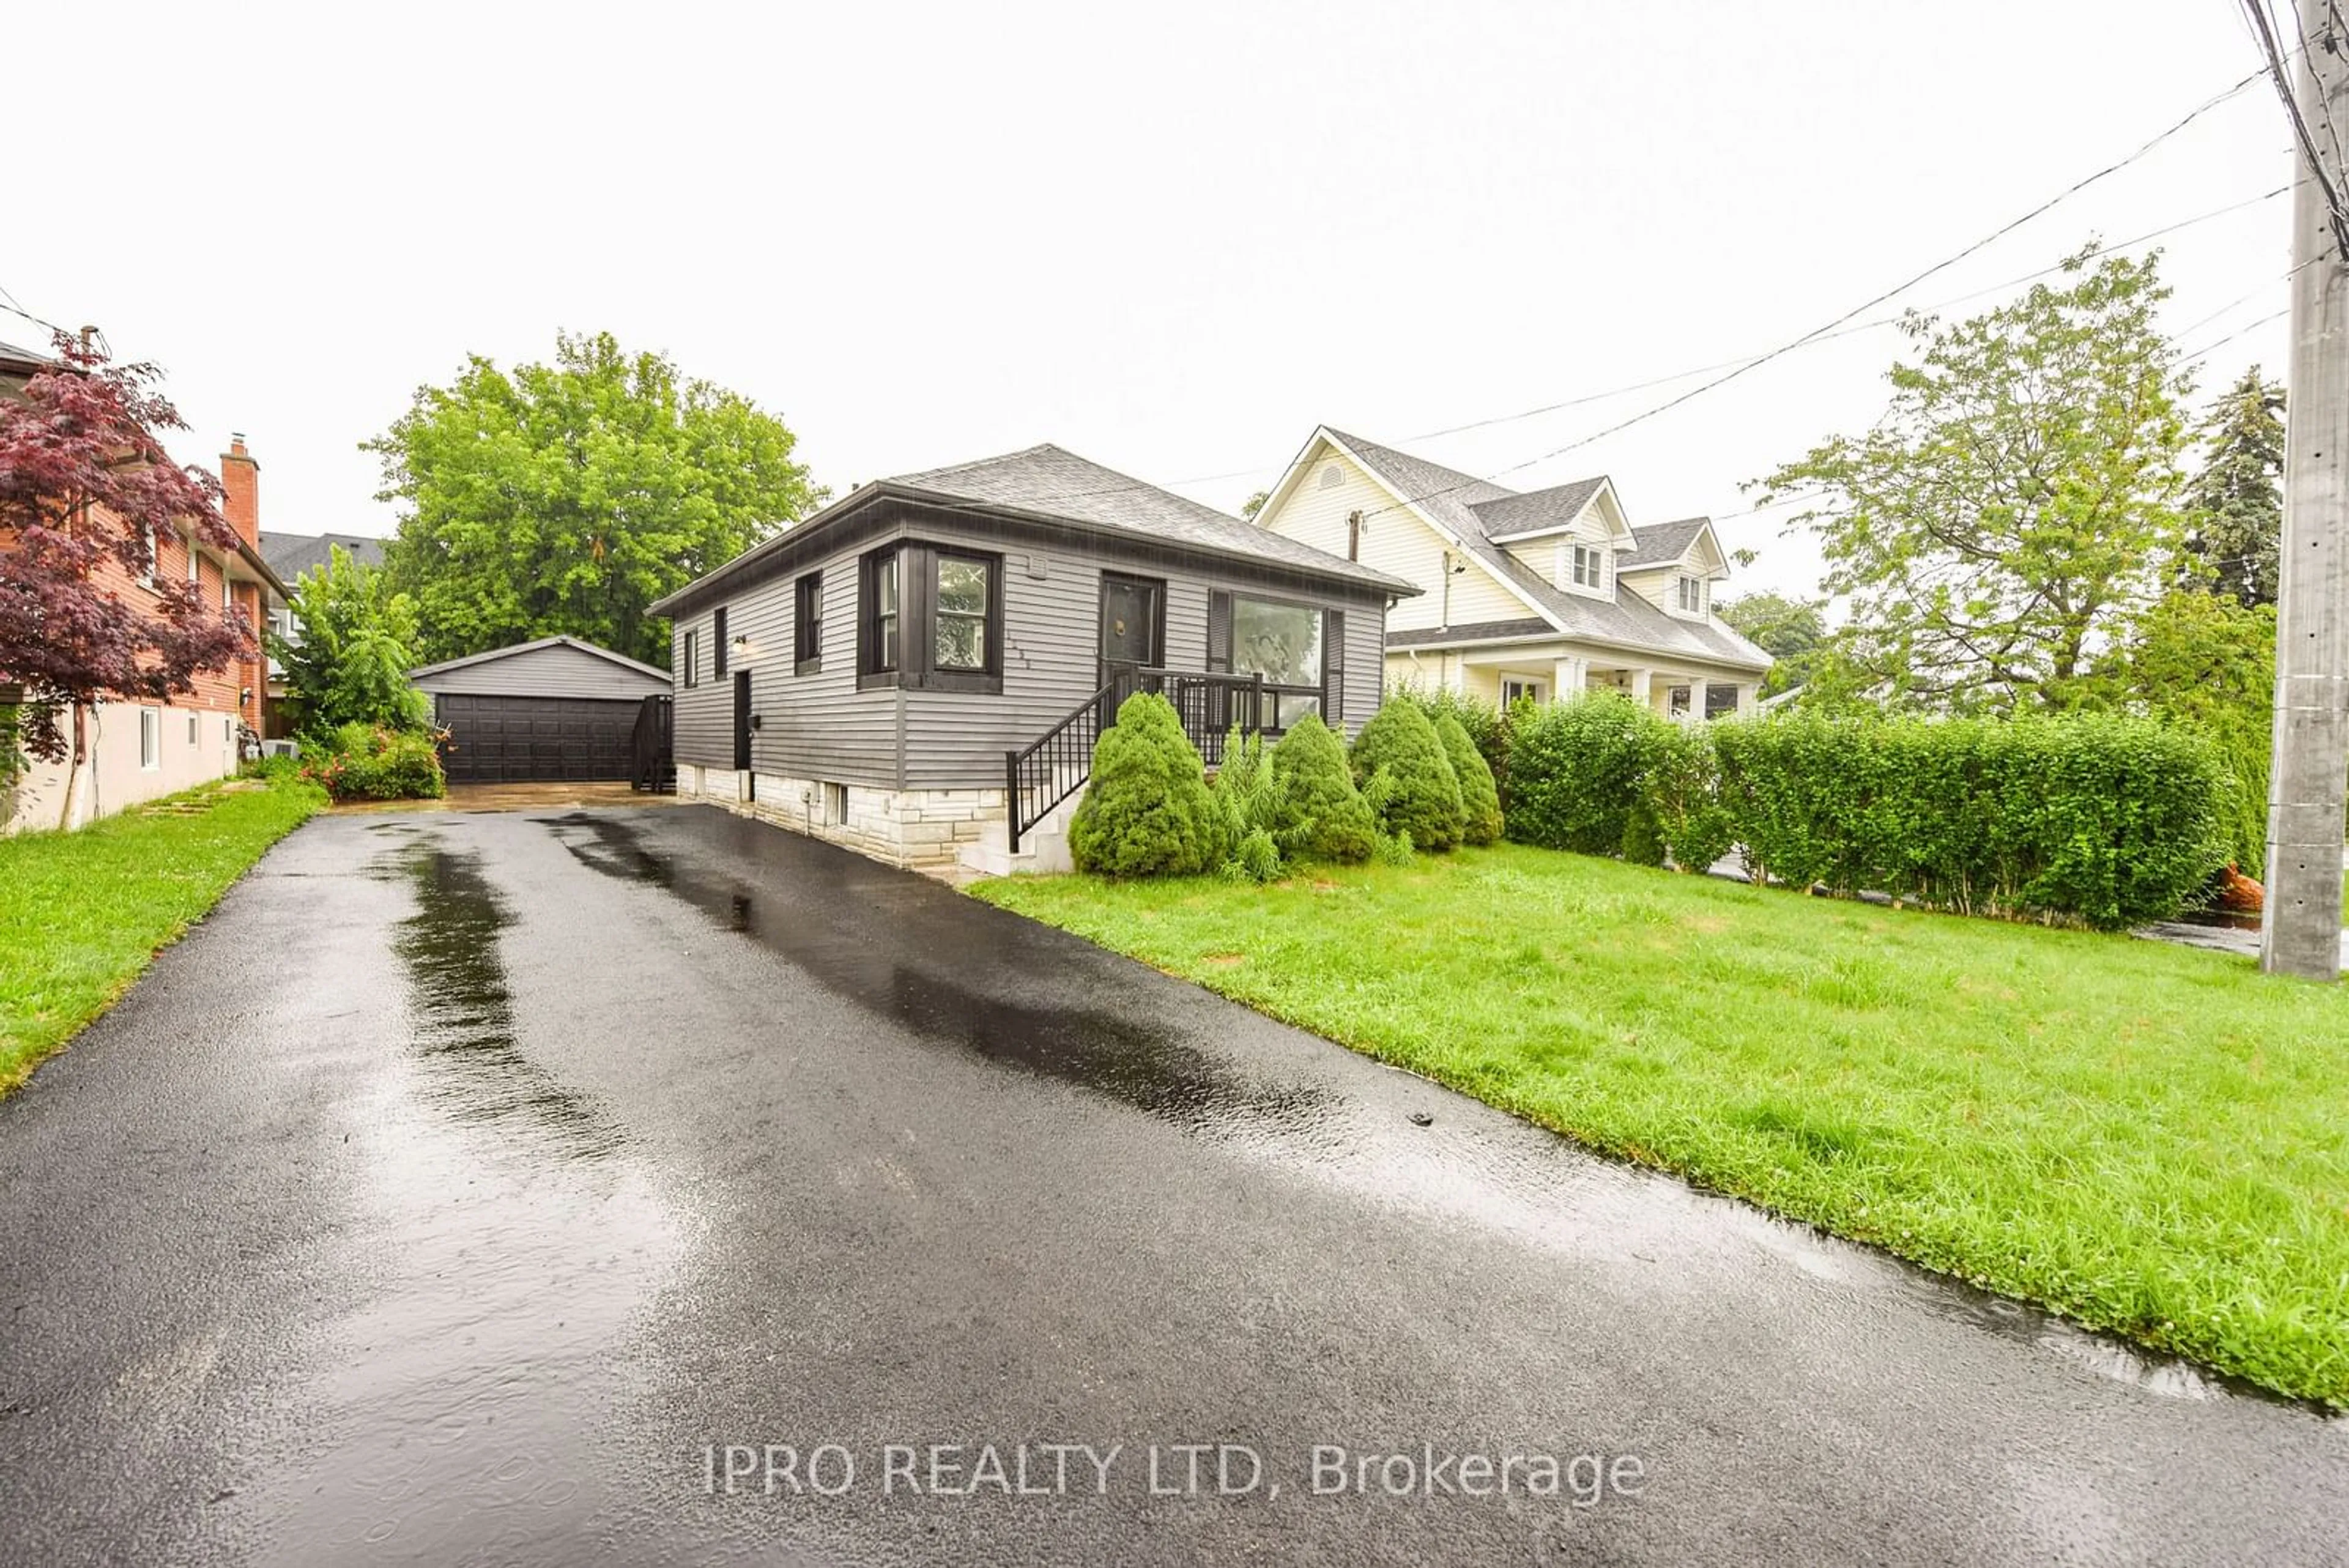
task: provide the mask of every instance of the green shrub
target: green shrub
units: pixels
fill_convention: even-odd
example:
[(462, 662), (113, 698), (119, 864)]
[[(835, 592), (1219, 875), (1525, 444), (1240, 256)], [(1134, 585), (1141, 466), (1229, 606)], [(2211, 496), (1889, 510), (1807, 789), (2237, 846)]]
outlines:
[(339, 726), (328, 734), (304, 739), (300, 773), (322, 785), (336, 801), (438, 798), (446, 794), (446, 783), (433, 735), (388, 729), (355, 722)]
[(1506, 832), (1511, 840), (1599, 855), (1621, 851), (1633, 806), (1639, 800), (1646, 759), (1669, 722), (1621, 693), (1600, 691), (1539, 708), (1525, 724), (1512, 726)]
[(1459, 842), (1465, 821), (1459, 784), (1432, 723), (1418, 705), (1408, 699), (1390, 699), (1374, 714), (1354, 742), (1350, 761), (1356, 777), (1367, 780), (1383, 770), (1392, 779), (1378, 821), (1386, 831), (1407, 834), (1417, 849), (1447, 850)]
[(1464, 809), (1463, 842), (1472, 845), (1489, 845), (1499, 838), (1504, 828), (1501, 804), (1492, 770), (1457, 716), (1447, 711), (1434, 719), (1435, 729), (1458, 784)]
[(1283, 870), (1281, 857), (1271, 834), (1259, 826), (1249, 831), (1238, 842), (1234, 854), (1221, 867), (1221, 873), (1226, 879), (1264, 884), (1276, 879)]
[(2173, 915), (2194, 899), (2227, 854), (2227, 770), (2208, 740), (2193, 731), (2134, 717), (2081, 716), (2017, 720), (1839, 718), (1801, 714), (1709, 727), (1719, 766), (1719, 794), (1753, 875), (1844, 892), (1868, 888), (1961, 912), (2072, 919), (2100, 929), (2118, 929)]
[(1619, 848), (1620, 857), (1629, 864), (1659, 868), (1666, 866), (1667, 848), (1653, 811), (1642, 797), (1636, 797), (1625, 815), (1625, 826)]
[(1236, 846), (1249, 833), (1261, 827), (1269, 831), (1275, 824), (1275, 788), (1268, 756), (1259, 733), (1244, 733), (1236, 727), (1226, 735), (1220, 763), (1210, 788), (1226, 843)]
[(1070, 825), (1069, 846), (1078, 868), (1118, 877), (1194, 875), (1219, 867), (1229, 856), (1231, 841), (1223, 807), (1209, 792), (1199, 754), (1185, 734), (1174, 707), (1162, 696), (1139, 692), (1121, 705), (1114, 722), (1096, 742), (1090, 785)]
[[(1448, 716), (1458, 722), (1484, 760), (1497, 786), (1505, 786), (1512, 713), (1506, 712), (1494, 701), (1448, 689), (1429, 689), (1414, 681), (1402, 681), (1390, 688), (1389, 699), (1401, 698), (1419, 707), (1433, 723)], [(1521, 702), (1519, 708), (1529, 712), (1533, 706), (1529, 700)]]
[(1296, 861), (1357, 862), (1370, 858), (1375, 845), (1377, 823), (1355, 784), (1342, 742), (1317, 715), (1308, 715), (1293, 726), (1272, 751), (1270, 765), (1270, 829), (1281, 856)]
[(1711, 725), (1668, 723), (1650, 732), (1642, 765), (1640, 805), (1631, 827), (1642, 827), (1656, 839), (1657, 859), (1633, 853), (1632, 831), (1627, 829), (1625, 858), (1651, 864), (1660, 863), (1663, 852), (1682, 871), (1703, 874), (1734, 846), (1734, 825), (1719, 796), (1717, 755)]

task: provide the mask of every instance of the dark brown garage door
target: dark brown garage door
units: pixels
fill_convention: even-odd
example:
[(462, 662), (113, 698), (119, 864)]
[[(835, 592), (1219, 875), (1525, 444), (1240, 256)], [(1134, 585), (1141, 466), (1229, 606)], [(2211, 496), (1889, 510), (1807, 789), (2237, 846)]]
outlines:
[(450, 732), (443, 759), (450, 783), (568, 782), (627, 779), (630, 775), (630, 742), (639, 703), (634, 701), (441, 694), (437, 701), (438, 722)]

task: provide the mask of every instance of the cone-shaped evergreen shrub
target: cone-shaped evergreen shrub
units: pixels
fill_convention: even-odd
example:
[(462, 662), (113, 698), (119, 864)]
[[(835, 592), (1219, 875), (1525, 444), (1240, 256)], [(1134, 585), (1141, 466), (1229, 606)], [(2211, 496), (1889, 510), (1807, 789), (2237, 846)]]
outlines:
[(1270, 766), (1271, 826), (1275, 842), (1284, 858), (1300, 861), (1359, 862), (1370, 857), (1375, 842), (1375, 820), (1354, 784), (1342, 742), (1317, 715), (1307, 715), (1292, 727), (1273, 750)]
[(1472, 845), (1488, 845), (1498, 839), (1503, 828), (1502, 810), (1493, 771), (1460, 719), (1448, 711), (1435, 717), (1434, 725), (1458, 784), (1464, 809), (1463, 842)]
[(1120, 877), (1192, 875), (1218, 867), (1228, 852), (1223, 814), (1206, 784), (1202, 760), (1184, 732), (1173, 705), (1155, 694), (1137, 693), (1119, 707), (1116, 722), (1096, 742), (1090, 786), (1071, 824), (1068, 843), (1078, 868)]
[(1350, 762), (1357, 779), (1365, 779), (1383, 767), (1393, 781), (1380, 821), (1388, 831), (1407, 834), (1415, 850), (1446, 850), (1459, 843), (1464, 822), (1460, 786), (1433, 724), (1419, 706), (1405, 699), (1389, 699), (1372, 716), (1354, 742)]

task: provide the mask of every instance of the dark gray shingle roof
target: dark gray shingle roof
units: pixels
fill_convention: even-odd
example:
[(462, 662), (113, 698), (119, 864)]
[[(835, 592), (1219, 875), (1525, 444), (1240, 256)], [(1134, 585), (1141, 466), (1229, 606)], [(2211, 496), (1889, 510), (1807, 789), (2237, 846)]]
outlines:
[(884, 483), (953, 498), (1005, 505), (1231, 555), (1244, 556), (1407, 593), (1418, 592), (1416, 585), (1273, 533), (1046, 443), (1014, 453), (898, 476)]
[(1696, 517), (1661, 524), (1633, 526), (1635, 547), (1630, 558), (1619, 563), (1619, 571), (1677, 563), (1711, 521), (1705, 517)]
[(329, 563), (331, 546), (339, 545), (345, 549), (357, 565), (378, 566), (383, 564), (385, 540), (376, 537), (344, 534), (304, 535), (263, 530), (258, 537), (264, 557), (281, 578), (291, 584), (296, 577), (314, 569), (324, 569)]
[(1571, 523), (1607, 483), (1603, 476), (1581, 480), (1536, 492), (1512, 495), (1471, 504), (1489, 538), (1543, 529), (1563, 527)]
[(1613, 645), (1672, 652), (1743, 668), (1767, 669), (1772, 657), (1715, 618), (1700, 622), (1674, 618), (1633, 591), (1609, 600), (1560, 590), (1491, 539), (1479, 509), (1490, 503), (1519, 498), (1517, 493), (1484, 480), (1330, 429), (1329, 433), (1402, 494), (1454, 535), (1481, 565), (1545, 612), (1569, 637), (1585, 638)]

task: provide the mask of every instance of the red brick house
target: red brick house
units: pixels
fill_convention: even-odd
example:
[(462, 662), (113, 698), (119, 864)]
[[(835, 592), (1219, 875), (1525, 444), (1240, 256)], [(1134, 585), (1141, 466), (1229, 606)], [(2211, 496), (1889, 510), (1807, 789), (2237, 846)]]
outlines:
[[(125, 597), (150, 596), (163, 581), (193, 581), (207, 598), (241, 616), (256, 630), (254, 654), (222, 671), (197, 676), (194, 691), (162, 703), (110, 701), (93, 705), (87, 727), (88, 750), (72, 825), (60, 824), (68, 779), (68, 764), (34, 761), (11, 796), (0, 796), (0, 831), (83, 824), (132, 805), (235, 772), (241, 726), (262, 727), (267, 666), (258, 638), (270, 592), (283, 599), (285, 590), (259, 552), (258, 466), (239, 434), (221, 459), (224, 516), (238, 535), (238, 548), (225, 554), (187, 534), (158, 540), (151, 582), (108, 559), (102, 569), (102, 585)], [(0, 396), (6, 396), (48, 366), (47, 357), (0, 344)]]

